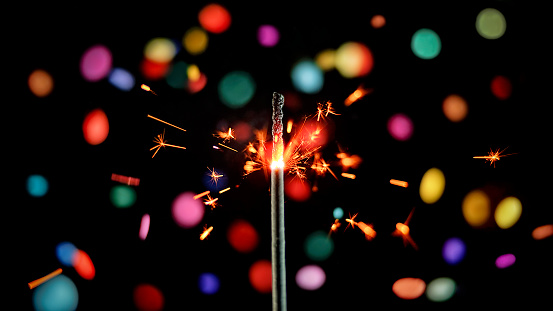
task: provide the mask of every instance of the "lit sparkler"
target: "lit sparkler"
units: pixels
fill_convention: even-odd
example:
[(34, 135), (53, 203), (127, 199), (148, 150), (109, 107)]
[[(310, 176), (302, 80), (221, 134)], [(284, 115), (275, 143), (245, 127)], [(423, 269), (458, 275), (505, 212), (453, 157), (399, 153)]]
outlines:
[(153, 142), (157, 143), (157, 145), (149, 149), (151, 151), (155, 149), (156, 150), (153, 155), (152, 158), (154, 157), (161, 148), (162, 147), (171, 147), (175, 148), (186, 149), (185, 147), (169, 144), (165, 143), (167, 142), (164, 138), (165, 131), (164, 130), (162, 134), (158, 134), (154, 139)]
[(29, 289), (32, 289), (42, 284), (56, 276), (62, 273), (62, 269), (60, 268), (59, 268), (54, 271), (50, 273), (45, 276), (35, 280), (28, 283)]
[(496, 151), (493, 151), (490, 147), (490, 150), (487, 156), (475, 156), (472, 158), (477, 159), (485, 159), (486, 161), (490, 161), (490, 167), (493, 163), (494, 169), (495, 167), (495, 162), (500, 160), (501, 157), (504, 157), (511, 154), (502, 155), (502, 154), (508, 147), (500, 151), (499, 147)]
[(403, 240), (404, 246), (406, 246), (408, 242), (415, 250), (418, 250), (418, 247), (411, 237), (410, 234), (410, 229), (408, 225), (410, 221), (414, 211), (414, 207), (410, 213), (408, 217), (404, 223), (397, 223), (396, 226), (396, 230), (391, 234), (394, 236), (400, 236)]

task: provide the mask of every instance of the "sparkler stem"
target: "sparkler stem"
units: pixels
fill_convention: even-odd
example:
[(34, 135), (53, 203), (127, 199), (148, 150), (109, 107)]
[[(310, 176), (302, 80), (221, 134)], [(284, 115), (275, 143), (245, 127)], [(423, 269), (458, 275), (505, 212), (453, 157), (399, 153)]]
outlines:
[(284, 147), (282, 139), (283, 126), (282, 121), (283, 115), (282, 110), (284, 102), (284, 98), (281, 94), (274, 92), (272, 101), (273, 111), (272, 119), (273, 123), (272, 129), (273, 141), (273, 154), (272, 152), (273, 163), (271, 166), (271, 223), (272, 248), (272, 293), (273, 311), (287, 311), (286, 288), (285, 244), (284, 207), (284, 178), (283, 151)]

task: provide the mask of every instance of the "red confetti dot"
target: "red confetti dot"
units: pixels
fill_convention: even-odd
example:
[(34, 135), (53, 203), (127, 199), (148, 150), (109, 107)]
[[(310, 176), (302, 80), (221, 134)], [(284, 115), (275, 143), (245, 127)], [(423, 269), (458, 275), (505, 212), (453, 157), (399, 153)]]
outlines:
[(298, 178), (286, 178), (284, 184), (285, 188), (284, 189), (286, 195), (291, 199), (298, 202), (303, 202), (310, 198), (311, 193), (311, 189), (310, 185), (307, 180), (302, 180)]
[(81, 250), (78, 250), (75, 255), (73, 262), (73, 265), (77, 273), (82, 277), (87, 280), (92, 280), (95, 276), (95, 268), (93, 264), (91, 259), (87, 253)]
[(209, 4), (200, 11), (198, 15), (199, 22), (202, 27), (208, 31), (214, 33), (221, 33), (227, 30), (231, 23), (231, 16), (227, 9), (222, 6), (218, 4)]
[(161, 291), (156, 287), (152, 285), (148, 284), (139, 284), (134, 288), (133, 297), (134, 303), (138, 310), (143, 311), (155, 311), (162, 310), (164, 305), (164, 297)]
[(146, 79), (153, 80), (157, 80), (163, 78), (167, 74), (170, 67), (170, 63), (165, 63), (155, 62), (144, 58), (140, 64), (140, 69), (142, 74)]
[(244, 253), (248, 253), (254, 250), (258, 244), (259, 240), (258, 234), (254, 227), (248, 222), (244, 220), (235, 220), (230, 226), (227, 233), (227, 237), (229, 242), (234, 249), (239, 252)]
[(103, 110), (99, 109), (95, 109), (88, 114), (85, 118), (82, 126), (84, 137), (87, 142), (92, 145), (97, 145), (103, 142), (107, 138), (109, 131), (109, 123), (106, 115)]
[(512, 86), (511, 82), (508, 78), (504, 76), (498, 75), (493, 78), (490, 86), (492, 94), (496, 97), (501, 100), (505, 100), (509, 98), (511, 96), (512, 92)]
[(252, 286), (255, 290), (261, 293), (270, 293), (272, 290), (272, 285), (271, 262), (268, 260), (258, 260), (250, 266), (249, 275), (249, 279)]

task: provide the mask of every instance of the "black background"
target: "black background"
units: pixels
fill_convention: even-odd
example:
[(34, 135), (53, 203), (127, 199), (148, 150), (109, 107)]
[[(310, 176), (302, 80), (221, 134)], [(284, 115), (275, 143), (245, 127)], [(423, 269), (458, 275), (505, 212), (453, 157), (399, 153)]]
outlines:
[[(333, 132), (322, 157), (333, 161), (340, 146), (364, 159), (353, 180), (328, 176), (318, 180), (319, 189), (305, 202), (286, 201), (286, 234), (289, 310), (370, 307), (381, 305), (461, 305), (526, 303), (532, 305), (546, 302), (551, 289), (551, 238), (536, 242), (530, 235), (535, 227), (552, 222), (550, 191), (550, 105), (547, 44), (550, 33), (537, 8), (514, 1), (493, 1), (445, 5), (372, 3), (316, 3), (291, 6), (277, 3), (249, 4), (224, 3), (232, 16), (232, 26), (223, 34), (210, 34), (207, 52), (194, 57), (182, 49), (174, 59), (197, 64), (209, 79), (205, 88), (196, 94), (170, 88), (164, 80), (150, 81), (142, 77), (139, 68), (145, 43), (156, 36), (181, 39), (187, 29), (198, 25), (197, 14), (206, 3), (137, 5), (121, 8), (106, 4), (81, 4), (69, 6), (14, 7), (7, 10), (16, 16), (5, 31), (6, 71), (4, 78), (4, 134), (5, 178), (10, 187), (4, 189), (4, 257), (8, 259), (9, 285), (18, 295), (5, 295), (21, 309), (32, 309), (32, 294), (26, 283), (61, 267), (54, 253), (58, 242), (69, 241), (89, 254), (97, 271), (93, 281), (83, 280), (71, 267), (63, 270), (79, 288), (79, 310), (133, 309), (132, 289), (139, 283), (152, 283), (164, 293), (166, 310), (235, 308), (257, 310), (270, 310), (271, 295), (257, 293), (248, 282), (248, 268), (258, 259), (270, 259), (270, 206), (268, 182), (262, 172), (242, 178), (243, 154), (213, 149), (215, 131), (245, 121), (258, 128), (267, 128), (271, 119), (271, 98), (273, 90), (298, 99), (302, 106), (283, 112), (297, 120), (314, 113), (318, 102), (332, 101), (339, 115), (331, 117)], [(345, 79), (335, 70), (325, 73), (324, 88), (314, 96), (296, 92), (289, 77), (293, 63), (302, 58), (312, 58), (325, 48), (335, 49), (348, 40), (365, 43), (374, 55), (375, 67), (366, 77)], [(209, 212), (196, 228), (182, 229), (171, 219), (170, 206), (175, 196), (184, 191), (204, 192), (203, 178), (209, 166), (222, 169), (235, 189), (220, 196), (221, 206)], [(523, 213), (516, 225), (503, 231), (493, 224), (483, 229), (472, 229), (462, 217), (461, 204), (467, 192), (481, 187), (492, 193), (492, 206), (510, 194), (522, 200)], [(329, 260), (312, 262), (302, 249), (306, 236), (317, 230), (327, 231), (333, 222), (332, 211), (337, 206), (373, 225), (378, 237), (369, 243), (357, 230), (339, 231), (333, 237), (335, 249)], [(114, 66), (130, 70), (137, 83), (129, 93), (118, 90), (105, 79), (91, 84), (80, 76), (78, 64), (83, 51), (94, 44), (105, 44), (112, 52)], [(456, 294), (445, 303), (433, 303), (424, 296), (412, 301), (399, 300), (390, 289), (397, 278), (418, 277), (427, 282), (441, 276), (451, 277), (458, 285)], [(232, 70), (248, 71), (256, 81), (255, 95), (245, 107), (231, 110), (218, 100), (217, 81)], [(247, 219), (260, 233), (260, 243), (253, 253), (241, 254), (233, 250), (226, 239), (226, 230), (233, 219)], [(135, 205), (127, 209), (116, 209), (109, 199), (112, 172), (140, 178)], [(111, 125), (108, 139), (97, 147), (86, 144), (82, 134), (82, 120), (94, 108), (104, 109)], [(486, 7), (498, 8), (507, 20), (507, 32), (498, 40), (480, 38), (474, 26), (477, 14)], [(420, 200), (417, 187), (424, 172), (433, 166), (442, 169), (447, 180), (444, 194), (436, 204), (427, 205)], [(440, 35), (443, 51), (433, 60), (421, 60), (410, 49), (411, 35), (420, 28), (430, 28)], [(311, 292), (299, 289), (293, 280), (299, 267), (314, 263), (325, 269), (327, 280), (321, 289)], [(387, 118), (399, 111), (411, 116), (416, 130), (408, 142), (396, 142), (386, 131)], [(469, 104), (469, 115), (461, 123), (450, 123), (440, 110), (443, 99), (451, 93), (461, 94)], [(54, 91), (46, 98), (36, 98), (27, 87), (28, 74), (41, 67), (54, 77)], [(454, 235), (463, 239), (468, 247), (465, 259), (456, 266), (447, 265), (440, 255), (443, 242)], [(276, 48), (265, 48), (258, 45), (255, 32), (260, 24), (274, 24), (282, 36)], [(401, 239), (391, 236), (397, 222), (402, 222), (415, 206), (410, 228), (419, 250), (403, 246)], [(42, 174), (50, 182), (49, 192), (42, 198), (29, 197), (24, 184), (30, 174)], [(511, 98), (501, 101), (490, 94), (490, 81), (496, 74), (508, 77), (514, 86)], [(198, 274), (209, 271), (218, 275), (222, 286), (214, 296), (202, 295), (197, 286)], [(152, 139), (164, 129), (171, 143), (186, 146), (187, 150), (165, 149), (151, 159)], [(471, 157), (505, 146), (513, 155), (503, 158), (493, 166)], [(361, 84), (375, 91), (347, 108), (340, 103)], [(494, 267), (495, 258), (504, 253), (514, 253), (518, 261), (504, 271)], [(149, 236), (144, 242), (136, 237), (143, 213), (149, 213), (152, 219)], [(186, 134), (145, 117), (149, 113), (188, 129)], [(369, 20), (375, 13), (386, 16), (386, 26), (373, 30)], [(215, 227), (205, 242), (198, 239), (203, 222)], [(405, 180), (411, 185), (406, 189), (389, 185), (389, 178)], [(139, 89), (142, 82), (151, 86), (158, 96)]]

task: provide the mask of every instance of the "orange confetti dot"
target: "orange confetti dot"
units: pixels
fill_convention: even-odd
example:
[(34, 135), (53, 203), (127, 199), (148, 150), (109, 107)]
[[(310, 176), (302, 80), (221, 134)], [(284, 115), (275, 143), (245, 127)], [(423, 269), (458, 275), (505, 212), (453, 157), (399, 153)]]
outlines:
[(222, 6), (218, 4), (209, 4), (200, 11), (198, 15), (198, 19), (201, 26), (208, 31), (214, 33), (222, 33), (228, 29), (231, 23), (231, 16), (227, 9)]
[(46, 97), (52, 92), (54, 83), (51, 75), (47, 72), (41, 69), (37, 69), (30, 74), (28, 78), (28, 84), (29, 88), (34, 95), (38, 97)]
[(271, 262), (268, 260), (259, 260), (252, 264), (249, 270), (249, 279), (252, 286), (255, 290), (261, 293), (270, 293), (272, 289), (272, 283)]

